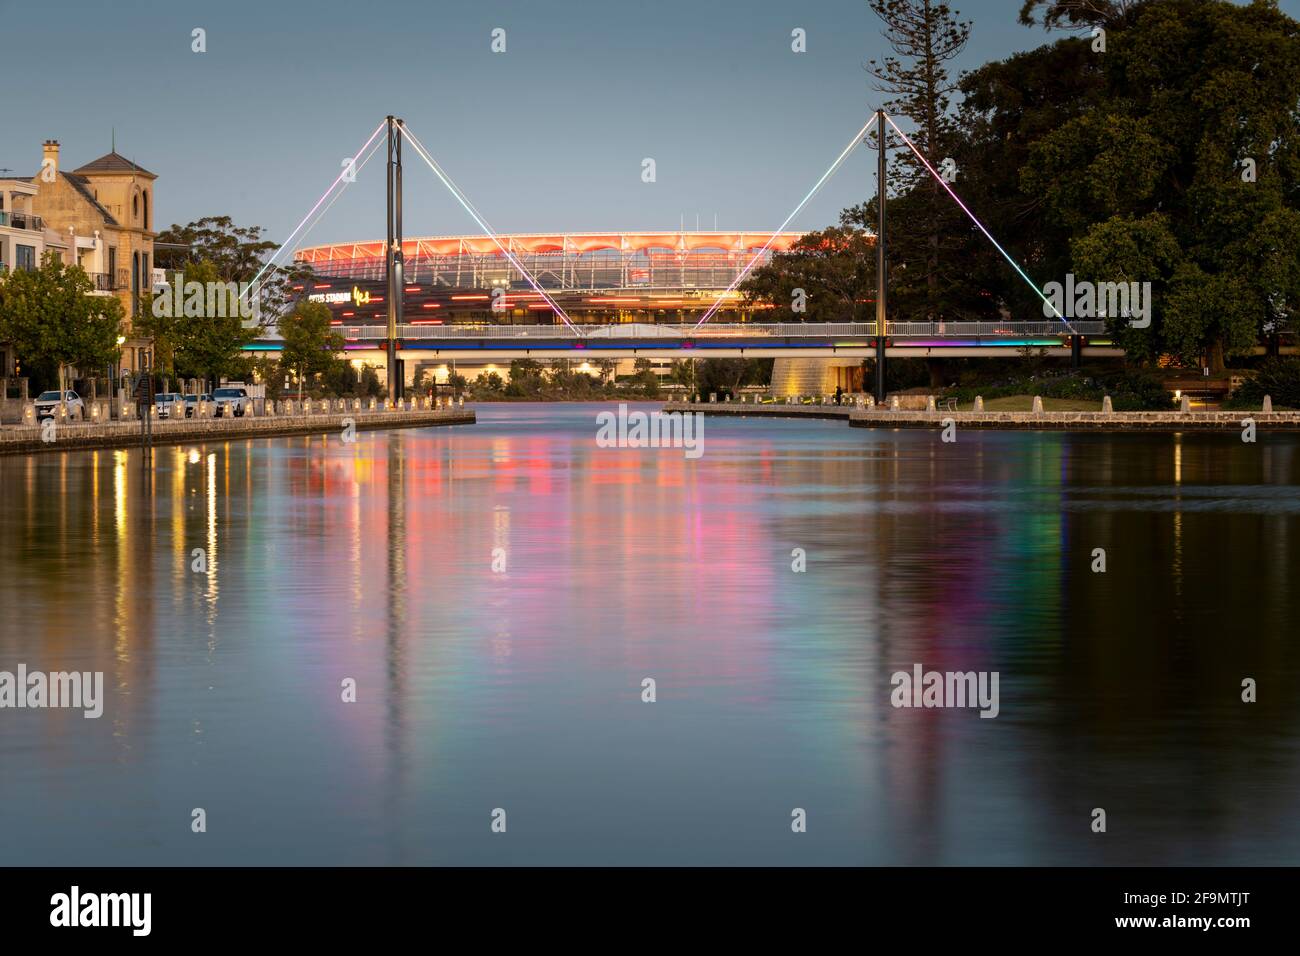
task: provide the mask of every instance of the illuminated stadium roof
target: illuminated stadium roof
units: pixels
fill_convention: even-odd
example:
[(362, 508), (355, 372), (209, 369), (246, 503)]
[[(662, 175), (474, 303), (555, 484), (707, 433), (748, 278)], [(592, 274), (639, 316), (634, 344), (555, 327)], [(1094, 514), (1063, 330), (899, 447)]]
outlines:
[[(552, 322), (553, 303), (585, 322), (601, 322), (616, 317), (671, 315), (680, 322), (687, 313), (703, 313), (721, 300), (734, 312), (742, 295), (734, 289), (751, 265), (764, 263), (772, 253), (788, 250), (804, 233), (671, 231), (663, 232), (540, 233), (502, 235), (497, 238), (511, 251), (508, 259), (490, 236), (472, 235), (404, 239), (404, 309), (411, 322), (437, 324), (484, 320)], [(374, 241), (305, 247), (295, 251), (295, 260), (311, 266), (315, 278), (303, 294), (330, 307), (337, 324), (360, 324), (385, 320), (385, 242)], [(490, 307), (496, 292), (506, 293), (499, 305), (508, 308), (507, 314)]]
[[(786, 251), (802, 236), (803, 232), (781, 232), (774, 239), (769, 231), (659, 231), (652, 232), (538, 233), (504, 234), (497, 237), (514, 253), (532, 254), (545, 253), (578, 254), (608, 250), (621, 253), (659, 251), (686, 253), (705, 251), (739, 254), (760, 249), (771, 239), (769, 251)], [(432, 256), (501, 255), (501, 250), (492, 238), (481, 234), (408, 238), (403, 241), (404, 258)], [(293, 254), (296, 261), (312, 263), (383, 259), (385, 252), (383, 239), (364, 242), (331, 244), (301, 248)]]

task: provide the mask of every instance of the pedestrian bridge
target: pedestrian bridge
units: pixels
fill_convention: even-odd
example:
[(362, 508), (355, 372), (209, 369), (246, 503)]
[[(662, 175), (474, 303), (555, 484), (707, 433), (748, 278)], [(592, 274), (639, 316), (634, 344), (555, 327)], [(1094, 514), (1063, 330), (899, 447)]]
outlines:
[[(419, 353), (411, 358), (445, 357), (466, 360), (508, 360), (516, 358), (626, 358), (640, 355), (649, 358), (874, 357), (878, 339), (875, 322), (852, 323), (618, 324), (566, 326), (469, 324), (464, 325), (404, 324), (397, 327), (397, 345), (400, 352)], [(1025, 348), (1063, 356), (1071, 355), (1070, 330), (1060, 321), (1029, 322), (900, 322), (887, 325), (885, 343), (887, 354), (898, 357), (1003, 357)], [(344, 337), (349, 358), (367, 359), (383, 355), (387, 337), (384, 325), (335, 327)], [(1101, 321), (1075, 321), (1072, 327), (1081, 338), (1084, 356), (1117, 356), (1123, 353), (1110, 343)], [(251, 345), (249, 352), (278, 351), (282, 343), (273, 335)]]

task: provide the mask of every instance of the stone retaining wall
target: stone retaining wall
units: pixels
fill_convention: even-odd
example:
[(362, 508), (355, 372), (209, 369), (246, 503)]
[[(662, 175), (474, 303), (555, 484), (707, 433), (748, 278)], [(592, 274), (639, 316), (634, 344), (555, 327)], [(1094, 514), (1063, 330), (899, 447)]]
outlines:
[(843, 419), (855, 427), (941, 428), (949, 418), (959, 427), (991, 429), (1132, 431), (1241, 430), (1247, 418), (1254, 422), (1257, 430), (1300, 430), (1300, 411), (1224, 411), (1112, 412), (1090, 411), (994, 411), (976, 412), (888, 410), (814, 405), (808, 406), (776, 404), (762, 405), (669, 402), (664, 404), (664, 411), (697, 411), (712, 415), (736, 415), (757, 417)]
[(862, 410), (850, 414), (849, 423), (855, 427), (895, 427), (940, 428), (948, 418), (961, 428), (991, 428), (1037, 430), (1151, 431), (1226, 430), (1241, 431), (1247, 419), (1253, 421), (1257, 430), (1300, 430), (1300, 411), (1259, 412), (1241, 411), (1141, 412), (1062, 411), (1026, 412), (946, 412)]
[(729, 415), (848, 420), (853, 406), (722, 403), (665, 402), (663, 411), (667, 412), (682, 411), (702, 412), (715, 415)]
[[(377, 411), (332, 411), (305, 415), (202, 419), (155, 420), (152, 424), (153, 444), (173, 444), (194, 441), (228, 440), (286, 435), (341, 432), (350, 419), (358, 430), (419, 427), (476, 423), (474, 411), (457, 408), (434, 410), (428, 409)], [(0, 429), (0, 455), (86, 448), (139, 447), (142, 441), (140, 421), (113, 421), (102, 423), (69, 423), (56, 426), (54, 442), (43, 441), (41, 426), (7, 426)]]

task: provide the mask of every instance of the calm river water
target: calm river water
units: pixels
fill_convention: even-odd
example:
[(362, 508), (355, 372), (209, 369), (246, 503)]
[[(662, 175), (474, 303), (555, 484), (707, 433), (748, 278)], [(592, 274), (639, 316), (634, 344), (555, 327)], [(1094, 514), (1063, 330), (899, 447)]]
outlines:
[[(839, 422), (708, 419), (699, 460), (677, 450), (597, 448), (596, 405), (480, 407), (478, 426), (250, 441), (158, 448), (149, 472), (134, 449), (0, 458), (0, 669), (103, 671), (106, 702), (98, 721), (71, 710), (0, 709), (0, 864), (1084, 864), (1300, 863), (1300, 435), (1102, 435), (967, 433), (944, 445), (936, 432), (854, 430)], [(999, 713), (891, 707), (891, 675), (917, 665), (934, 670), (999, 672)], [(1257, 681), (1258, 702), (1241, 701), (1243, 679)], [(1093, 809), (1106, 810), (1107, 832), (1092, 833)], [(206, 833), (191, 832), (193, 809), (206, 811)], [(806, 833), (791, 831), (795, 808), (806, 812)], [(491, 831), (496, 809), (505, 810), (506, 833)], [(642, 701), (644, 679), (655, 680), (655, 702)], [(342, 701), (345, 680), (355, 680), (356, 703)]]

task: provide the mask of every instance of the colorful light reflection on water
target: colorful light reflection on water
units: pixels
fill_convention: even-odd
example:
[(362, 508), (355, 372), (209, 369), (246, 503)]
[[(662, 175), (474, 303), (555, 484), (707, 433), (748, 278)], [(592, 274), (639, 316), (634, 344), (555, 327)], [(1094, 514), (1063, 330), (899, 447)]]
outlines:
[[(1297, 437), (1269, 435), (1251, 447), (1233, 437), (965, 433), (951, 446), (929, 432), (851, 430), (839, 422), (709, 419), (701, 460), (670, 451), (598, 449), (594, 406), (484, 406), (477, 427), (271, 440), (157, 449), (151, 473), (134, 450), (0, 458), (0, 668), (104, 670), (109, 698), (101, 721), (62, 711), (0, 711), (0, 859), (7, 863), (540, 863), (1294, 863), (1299, 853), (1295, 567), (1300, 566)], [(1002, 714), (891, 709), (889, 675), (916, 662), (941, 670), (999, 670)], [(1259, 680), (1260, 703), (1239, 703), (1240, 677)], [(1089, 833), (1089, 811), (1107, 807), (1110, 833)], [(209, 833), (190, 833), (191, 807), (207, 810)], [(1090, 572), (1092, 548), (1107, 548), (1108, 573)], [(508, 834), (489, 831), (494, 807), (508, 810)], [(808, 833), (790, 833), (792, 808), (808, 811)], [(356, 679), (358, 703), (341, 702), (340, 681)], [(641, 702), (643, 678), (657, 680), (658, 702)], [(791, 571), (794, 548), (807, 553), (807, 572)]]

